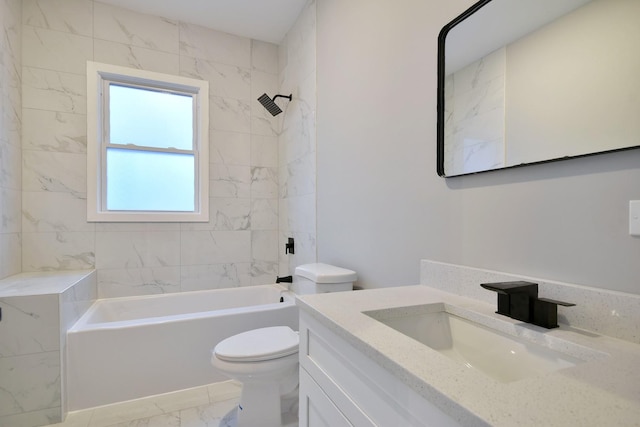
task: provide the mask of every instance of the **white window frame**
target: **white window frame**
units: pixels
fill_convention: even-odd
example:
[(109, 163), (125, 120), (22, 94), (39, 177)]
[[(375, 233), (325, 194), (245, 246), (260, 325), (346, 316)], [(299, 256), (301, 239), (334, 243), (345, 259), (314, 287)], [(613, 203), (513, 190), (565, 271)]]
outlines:
[[(92, 222), (205, 222), (209, 220), (209, 140), (208, 136), (209, 96), (208, 82), (200, 80), (87, 61), (87, 221)], [(105, 117), (109, 110), (105, 108), (105, 91), (108, 87), (109, 82), (192, 94), (195, 106), (194, 116), (195, 190), (195, 210), (186, 212), (160, 211), (111, 211), (106, 208), (106, 147), (108, 143), (106, 136)]]

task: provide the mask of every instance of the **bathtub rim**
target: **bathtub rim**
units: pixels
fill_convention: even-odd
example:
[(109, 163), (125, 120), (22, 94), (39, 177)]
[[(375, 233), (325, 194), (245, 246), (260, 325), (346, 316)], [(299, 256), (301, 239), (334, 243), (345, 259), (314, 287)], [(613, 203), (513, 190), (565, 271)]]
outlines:
[[(260, 285), (190, 291), (171, 293), (105, 298), (96, 299), (80, 318), (68, 329), (66, 333), (80, 333), (101, 330), (110, 330), (126, 328), (131, 328), (142, 325), (147, 325), (186, 321), (199, 318), (224, 316), (233, 313), (240, 313), (256, 311), (266, 311), (295, 305), (296, 295), (286, 287), (279, 284)], [(216, 292), (232, 291), (249, 288), (276, 288), (285, 301), (263, 304), (257, 304), (228, 308), (171, 315), (157, 316), (135, 319), (88, 323), (88, 321), (99, 307), (99, 303), (104, 301), (117, 302), (128, 300), (149, 300), (170, 298), (171, 296), (187, 294), (194, 297), (198, 294)]]

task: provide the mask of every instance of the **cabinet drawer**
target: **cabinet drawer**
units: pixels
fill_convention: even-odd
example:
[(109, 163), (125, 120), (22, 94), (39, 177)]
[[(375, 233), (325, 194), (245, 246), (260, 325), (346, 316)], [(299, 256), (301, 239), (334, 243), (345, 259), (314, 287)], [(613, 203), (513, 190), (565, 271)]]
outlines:
[(309, 375), (304, 368), (300, 368), (300, 392), (299, 421), (300, 427), (354, 427), (339, 409), (335, 405)]

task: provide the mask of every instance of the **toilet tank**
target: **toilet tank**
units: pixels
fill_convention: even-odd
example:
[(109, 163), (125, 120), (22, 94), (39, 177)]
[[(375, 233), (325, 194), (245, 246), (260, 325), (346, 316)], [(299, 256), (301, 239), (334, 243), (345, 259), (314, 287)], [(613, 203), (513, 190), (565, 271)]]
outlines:
[(357, 280), (357, 275), (354, 271), (332, 265), (321, 263), (314, 263), (310, 264), (306, 264), (296, 267), (294, 278), (291, 288), (296, 294), (300, 295), (321, 293), (347, 291), (353, 290), (353, 282)]

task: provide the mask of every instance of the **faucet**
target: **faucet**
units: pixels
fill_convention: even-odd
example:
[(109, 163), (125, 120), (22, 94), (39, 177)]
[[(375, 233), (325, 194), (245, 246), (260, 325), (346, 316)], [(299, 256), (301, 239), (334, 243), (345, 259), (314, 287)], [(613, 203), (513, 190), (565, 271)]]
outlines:
[(496, 313), (510, 317), (514, 319), (529, 323), (549, 329), (558, 327), (557, 318), (557, 306), (575, 306), (575, 304), (544, 298), (538, 298), (538, 284), (524, 281), (507, 282), (485, 283), (480, 285), (484, 288), (498, 293), (498, 305)]
[(277, 277), (276, 279), (276, 283), (292, 283), (293, 281), (293, 277), (291, 276), (286, 276), (282, 277)]

